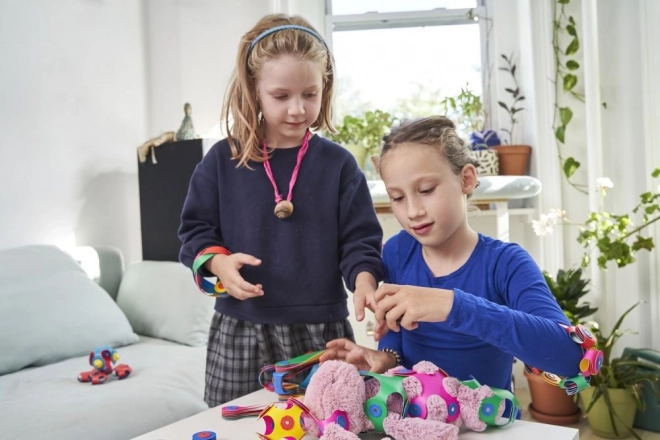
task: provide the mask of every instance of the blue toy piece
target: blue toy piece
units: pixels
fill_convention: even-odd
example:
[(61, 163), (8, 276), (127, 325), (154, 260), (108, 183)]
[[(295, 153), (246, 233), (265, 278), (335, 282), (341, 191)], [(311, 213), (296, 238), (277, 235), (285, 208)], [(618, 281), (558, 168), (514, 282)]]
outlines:
[(216, 440), (216, 433), (212, 431), (200, 431), (202, 432), (195, 433), (192, 438), (192, 440)]
[(120, 364), (113, 368), (113, 366), (119, 358), (118, 352), (113, 348), (109, 346), (102, 346), (94, 349), (89, 355), (89, 364), (94, 368), (87, 372), (80, 373), (77, 378), (79, 382), (91, 382), (93, 385), (105, 383), (110, 375), (114, 372), (119, 379), (123, 379), (129, 376), (132, 371), (131, 367), (125, 364)]

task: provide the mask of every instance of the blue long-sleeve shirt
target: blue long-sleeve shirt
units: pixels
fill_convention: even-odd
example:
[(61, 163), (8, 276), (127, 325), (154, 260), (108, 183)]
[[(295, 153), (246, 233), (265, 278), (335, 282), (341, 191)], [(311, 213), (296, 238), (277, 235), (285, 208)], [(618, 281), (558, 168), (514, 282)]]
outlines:
[(379, 342), (379, 348), (393, 348), (401, 354), (403, 366), (410, 368), (421, 360), (431, 361), (451, 375), (465, 381), (471, 374), (482, 384), (503, 389), (511, 389), (512, 362), (515, 357), (532, 366), (558, 375), (572, 377), (578, 374), (583, 351), (557, 323), (570, 324), (549, 290), (541, 271), (528, 253), (517, 244), (507, 243), (479, 234), (478, 243), (469, 259), (461, 268), (446, 276), (434, 277), (423, 258), (420, 244), (408, 232), (403, 231), (386, 242), (383, 252), (386, 282), (397, 284), (454, 290), (454, 302), (446, 321), (439, 323), (419, 323), (419, 327), (412, 331), (401, 328), (400, 332), (389, 331)]
[[(233, 253), (246, 253), (262, 260), (261, 266), (244, 266), (240, 272), (248, 282), (263, 285), (264, 296), (241, 301), (231, 298), (218, 298), (214, 309), (224, 314), (254, 323), (281, 324), (334, 322), (348, 317), (347, 297), (342, 278), (353, 292), (357, 275), (364, 271), (372, 273), (378, 282), (383, 278), (381, 255), (382, 233), (364, 175), (348, 151), (318, 135), (313, 135), (309, 141), (309, 148), (302, 162), (293, 192), (294, 213), (284, 221), (274, 216), (275, 199), (274, 190), (262, 163), (250, 161), (248, 167), (236, 168), (238, 160), (232, 160), (229, 144), (226, 139), (215, 144), (198, 165), (192, 177), (182, 213), (179, 234), (182, 244), (179, 260), (190, 268), (196, 255), (205, 248), (216, 245), (223, 246)], [(279, 192), (286, 200), (289, 190), (289, 184), (300, 147), (275, 150), (269, 160)]]

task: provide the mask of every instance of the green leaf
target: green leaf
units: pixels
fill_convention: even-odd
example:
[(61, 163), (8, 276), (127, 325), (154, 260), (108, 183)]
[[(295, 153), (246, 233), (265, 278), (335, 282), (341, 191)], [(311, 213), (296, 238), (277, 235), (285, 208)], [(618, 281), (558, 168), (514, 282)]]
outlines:
[(656, 168), (652, 173), (652, 177), (656, 178), (660, 176), (660, 167)]
[(558, 0), (558, 3), (561, 4), (569, 4), (570, 0)]
[(568, 125), (571, 120), (573, 116), (573, 113), (570, 108), (566, 107), (564, 107), (559, 109), (560, 119), (563, 125)]
[(566, 63), (566, 68), (569, 70), (574, 70), (572, 71), (579, 69), (580, 65), (576, 61), (572, 60), (568, 60)]
[(572, 74), (568, 74), (564, 76), (563, 81), (563, 87), (565, 92), (571, 91), (576, 85), (578, 81), (578, 77)]
[(504, 102), (500, 101), (498, 101), (499, 106), (503, 108), (508, 112), (510, 112), (509, 108), (508, 107)]
[(570, 24), (566, 26), (566, 31), (567, 31), (569, 35), (576, 37), (577, 37), (577, 33), (575, 28), (576, 27), (571, 24)]
[(565, 142), (565, 131), (566, 127), (563, 125), (558, 127), (557, 127), (555, 131), (555, 135), (556, 139), (563, 143)]
[(564, 173), (568, 179), (569, 178), (577, 171), (581, 164), (572, 157), (568, 157), (564, 162), (563, 167)]
[(569, 56), (575, 54), (579, 49), (579, 42), (578, 38), (573, 38), (571, 42), (567, 47), (565, 51), (565, 55)]

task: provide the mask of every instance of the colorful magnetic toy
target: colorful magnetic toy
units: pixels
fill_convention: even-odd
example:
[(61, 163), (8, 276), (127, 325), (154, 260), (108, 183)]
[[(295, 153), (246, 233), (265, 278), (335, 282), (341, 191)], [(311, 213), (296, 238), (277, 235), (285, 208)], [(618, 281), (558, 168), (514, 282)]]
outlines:
[(300, 440), (305, 436), (306, 432), (303, 416), (306, 412), (306, 408), (298, 401), (290, 398), (286, 402), (282, 408), (283, 403), (275, 403), (270, 405), (259, 415), (259, 419), (265, 421), (265, 430), (264, 434), (257, 433), (260, 439), (265, 440)]
[[(507, 390), (490, 387), (493, 395), (483, 400), (479, 409), (479, 419), (489, 426), (498, 427), (502, 427), (514, 422), (521, 414), (520, 404), (514, 394)], [(471, 389), (476, 389), (482, 385), (473, 377), (469, 380), (460, 382)], [(505, 402), (504, 413), (499, 416), (498, 411), (503, 400)]]
[[(309, 381), (318, 368), (319, 360), (325, 350), (305, 354), (291, 359), (278, 362), (273, 365), (263, 367), (260, 372), (259, 377), (260, 384), (269, 391), (273, 391), (282, 397), (297, 395), (303, 395)], [(299, 385), (290, 381), (297, 375), (308, 371), (310, 371)], [(263, 376), (267, 373), (272, 373), (272, 381), (268, 382), (264, 382)]]
[(603, 361), (603, 352), (596, 348), (597, 340), (589, 330), (583, 325), (567, 326), (563, 324), (558, 324), (564, 328), (571, 339), (582, 347), (584, 351), (583, 357), (579, 364), (580, 374), (574, 377), (568, 378), (545, 372), (537, 368), (525, 364), (525, 368), (528, 373), (540, 375), (546, 382), (564, 389), (568, 395), (573, 395), (589, 387), (591, 376), (599, 374)]
[(120, 357), (117, 351), (113, 348), (109, 346), (102, 346), (94, 349), (89, 355), (89, 364), (94, 367), (91, 371), (80, 373), (77, 378), (79, 382), (89, 382), (93, 385), (105, 383), (110, 375), (114, 372), (119, 379), (123, 379), (129, 376), (132, 372), (131, 367), (125, 364), (120, 364), (113, 368), (113, 366)]

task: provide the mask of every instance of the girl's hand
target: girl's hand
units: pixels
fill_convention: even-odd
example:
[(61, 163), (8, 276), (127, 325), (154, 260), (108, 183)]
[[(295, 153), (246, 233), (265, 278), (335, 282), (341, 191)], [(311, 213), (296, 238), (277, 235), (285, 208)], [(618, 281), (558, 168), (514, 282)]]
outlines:
[(451, 290), (389, 284), (382, 284), (375, 293), (375, 300), (377, 304), (375, 315), (378, 324), (376, 330), (375, 340), (379, 339), (386, 333), (388, 328), (398, 332), (401, 326), (409, 330), (417, 328), (419, 322), (442, 322), (446, 320), (453, 306), (454, 292)]
[(377, 283), (372, 274), (368, 272), (360, 272), (356, 278), (355, 288), (353, 295), (354, 307), (357, 321), (363, 321), (365, 314), (364, 309), (367, 308), (374, 313), (376, 304), (374, 298), (374, 296), (376, 291)]
[(396, 366), (396, 359), (388, 353), (367, 348), (358, 345), (347, 339), (337, 339), (326, 343), (327, 350), (320, 358), (320, 362), (324, 362), (330, 360), (342, 360), (353, 365), (359, 370), (379, 373), (383, 373)]
[(262, 284), (254, 285), (244, 280), (239, 271), (245, 265), (257, 266), (261, 264), (261, 261), (253, 256), (242, 253), (237, 253), (229, 255), (217, 254), (210, 259), (206, 264), (207, 269), (219, 278), (226, 289), (229, 295), (240, 300), (261, 296), (264, 294)]

